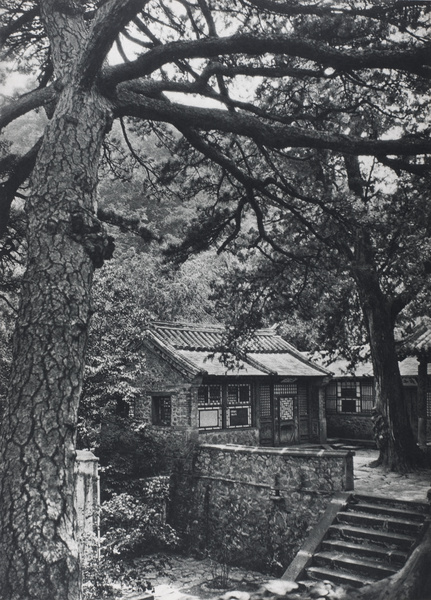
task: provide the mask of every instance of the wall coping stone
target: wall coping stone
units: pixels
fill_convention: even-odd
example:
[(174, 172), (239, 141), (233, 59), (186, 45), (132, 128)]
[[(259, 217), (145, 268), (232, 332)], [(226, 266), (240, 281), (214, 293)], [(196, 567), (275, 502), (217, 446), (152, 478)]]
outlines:
[(76, 450), (76, 462), (95, 462), (99, 460), (91, 451), (87, 450)]
[(311, 458), (318, 457), (337, 458), (355, 456), (355, 452), (351, 450), (330, 450), (319, 448), (314, 449), (310, 448), (287, 447), (277, 448), (272, 448), (257, 446), (253, 447), (249, 446), (230, 444), (200, 444), (199, 448), (202, 449), (233, 452), (251, 454), (284, 455), (286, 456)]

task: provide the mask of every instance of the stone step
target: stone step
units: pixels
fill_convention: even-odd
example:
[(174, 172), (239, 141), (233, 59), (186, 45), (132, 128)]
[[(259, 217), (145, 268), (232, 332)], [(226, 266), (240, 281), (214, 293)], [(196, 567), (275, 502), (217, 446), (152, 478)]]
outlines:
[(422, 523), (405, 519), (400, 519), (392, 517), (376, 515), (368, 513), (356, 512), (342, 511), (337, 514), (337, 522), (342, 523), (347, 523), (360, 526), (365, 528), (380, 529), (384, 531), (416, 535), (422, 530)]
[(374, 560), (360, 558), (346, 555), (339, 552), (327, 552), (323, 551), (315, 554), (313, 558), (313, 566), (321, 566), (333, 569), (340, 569), (346, 572), (368, 576), (378, 579), (382, 579), (391, 575), (397, 572), (398, 568), (393, 566), (388, 563), (381, 563)]
[(330, 525), (328, 531), (330, 538), (342, 539), (346, 539), (351, 541), (363, 539), (392, 547), (393, 549), (406, 550), (408, 551), (416, 541), (416, 536), (406, 535), (406, 534), (374, 530), (369, 528), (359, 527), (341, 523)]
[(391, 549), (388, 545), (380, 546), (376, 544), (368, 543), (362, 543), (360, 544), (343, 540), (331, 539), (327, 539), (322, 541), (322, 549), (326, 551), (334, 551), (349, 555), (365, 558), (372, 558), (378, 561), (396, 565), (400, 567), (406, 562), (408, 556), (408, 552), (403, 551), (396, 549)]
[(328, 580), (337, 584), (346, 585), (357, 588), (376, 581), (376, 579), (355, 574), (346, 573), (338, 570), (334, 570), (323, 567), (319, 567), (311, 566), (306, 569), (306, 573), (311, 579), (322, 580)]
[(340, 497), (321, 522), (323, 528), (319, 539), (313, 540), (299, 553), (289, 569), (300, 577), (323, 581), (328, 580), (335, 584), (359, 588), (366, 584), (381, 580), (398, 572), (405, 563), (411, 550), (417, 542), (430, 518), (430, 510), (427, 504), (419, 502), (411, 502), (363, 494), (356, 494), (349, 497)]
[(430, 506), (427, 502), (413, 501), (409, 501), (377, 496), (370, 494), (354, 494), (352, 497), (351, 502), (365, 503), (385, 507), (397, 508), (403, 510), (409, 510), (423, 514), (427, 516), (430, 515)]
[(405, 519), (411, 521), (415, 521), (423, 523), (426, 517), (426, 516), (423, 512), (412, 509), (400, 508), (378, 504), (361, 502), (356, 503), (349, 503), (347, 508), (350, 511), (375, 514), (388, 516), (400, 519)]

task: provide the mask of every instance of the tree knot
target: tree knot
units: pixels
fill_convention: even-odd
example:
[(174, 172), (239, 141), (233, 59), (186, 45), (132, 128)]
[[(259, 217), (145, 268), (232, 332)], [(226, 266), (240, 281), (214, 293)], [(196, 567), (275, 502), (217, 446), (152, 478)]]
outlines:
[(112, 258), (115, 247), (114, 238), (108, 234), (100, 221), (93, 215), (80, 210), (72, 213), (70, 221), (70, 229), (71, 227), (70, 237), (75, 241), (81, 244), (92, 261), (95, 268), (99, 268), (103, 265), (105, 260)]

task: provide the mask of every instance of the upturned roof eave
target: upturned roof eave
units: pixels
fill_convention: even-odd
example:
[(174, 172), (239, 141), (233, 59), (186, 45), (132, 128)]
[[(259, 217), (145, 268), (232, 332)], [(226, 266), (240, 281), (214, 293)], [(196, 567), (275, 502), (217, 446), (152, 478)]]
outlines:
[(193, 364), (193, 362), (178, 354), (175, 348), (161, 340), (151, 331), (147, 330), (144, 337), (144, 344), (152, 350), (151, 345), (155, 346), (172, 361), (177, 364), (180, 370), (184, 370), (193, 377), (200, 375), (205, 375), (207, 372)]
[(397, 343), (397, 354), (400, 359), (406, 358), (409, 356), (415, 356), (418, 358), (425, 358), (431, 361), (431, 319), (428, 317), (423, 317), (422, 320), (406, 338)]

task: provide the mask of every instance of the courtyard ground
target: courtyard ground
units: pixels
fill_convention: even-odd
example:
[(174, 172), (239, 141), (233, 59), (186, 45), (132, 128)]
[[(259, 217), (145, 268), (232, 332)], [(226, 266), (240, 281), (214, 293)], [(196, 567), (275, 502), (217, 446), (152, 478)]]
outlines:
[(377, 450), (367, 449), (355, 449), (354, 466), (354, 491), (358, 493), (370, 493), (381, 496), (409, 501), (427, 501), (427, 493), (431, 485), (431, 471), (427, 468), (403, 475), (391, 472), (385, 472), (381, 467), (373, 468), (368, 465), (379, 456)]
[[(212, 566), (210, 560), (197, 560), (187, 557), (158, 555), (155, 555), (141, 559), (140, 565), (148, 578), (155, 583), (155, 600), (191, 600), (219, 598), (225, 592), (209, 589), (208, 584), (212, 577)], [(372, 468), (368, 465), (379, 456), (377, 451), (369, 448), (351, 448), (355, 452), (354, 463), (354, 486), (357, 493), (372, 494), (414, 501), (426, 501), (431, 482), (431, 470), (421, 470), (404, 475), (386, 472), (380, 467)], [(236, 590), (253, 591), (264, 581), (269, 577), (259, 573), (236, 568), (232, 568), (229, 578), (234, 581)]]

